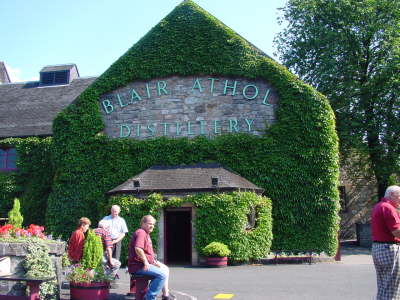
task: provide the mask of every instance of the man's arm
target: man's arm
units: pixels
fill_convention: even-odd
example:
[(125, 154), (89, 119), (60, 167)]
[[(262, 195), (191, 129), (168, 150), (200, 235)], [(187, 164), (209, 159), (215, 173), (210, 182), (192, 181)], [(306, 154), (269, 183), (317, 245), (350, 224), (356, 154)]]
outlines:
[(135, 251), (137, 255), (143, 263), (144, 265), (143, 269), (147, 271), (148, 270), (149, 270), (150, 265), (145, 254), (143, 249), (138, 247), (135, 247)]
[(111, 247), (107, 247), (107, 251), (106, 249), (108, 259), (108, 263), (111, 268), (113, 267), (112, 258), (112, 249)]
[(112, 241), (112, 244), (116, 244), (117, 243), (123, 239), (125, 235), (125, 233), (121, 233), (118, 237), (118, 238)]

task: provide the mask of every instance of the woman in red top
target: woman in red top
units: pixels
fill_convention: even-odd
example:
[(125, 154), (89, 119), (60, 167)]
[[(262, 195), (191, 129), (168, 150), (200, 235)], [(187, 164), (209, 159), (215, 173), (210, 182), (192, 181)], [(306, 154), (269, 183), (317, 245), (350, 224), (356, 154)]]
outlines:
[(85, 238), (85, 233), (88, 229), (91, 223), (89, 219), (85, 217), (83, 217), (79, 219), (78, 227), (72, 234), (69, 240), (68, 253), (69, 258), (72, 262), (73, 263), (77, 263), (82, 259), (84, 242)]

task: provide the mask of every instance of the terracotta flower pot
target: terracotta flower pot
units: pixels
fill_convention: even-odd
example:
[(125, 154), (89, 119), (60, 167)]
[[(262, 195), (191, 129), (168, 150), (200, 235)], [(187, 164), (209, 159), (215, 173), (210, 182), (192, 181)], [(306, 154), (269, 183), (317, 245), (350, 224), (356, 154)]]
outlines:
[(109, 282), (82, 283), (70, 282), (70, 299), (73, 300), (103, 300), (108, 299), (110, 286)]
[(207, 257), (207, 266), (212, 267), (225, 267), (227, 266), (228, 258), (226, 257)]

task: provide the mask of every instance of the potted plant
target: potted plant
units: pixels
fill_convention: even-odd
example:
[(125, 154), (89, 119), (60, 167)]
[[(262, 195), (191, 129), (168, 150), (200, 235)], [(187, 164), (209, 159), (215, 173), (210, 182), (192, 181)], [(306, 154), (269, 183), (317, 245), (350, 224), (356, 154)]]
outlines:
[(110, 286), (111, 277), (105, 274), (101, 262), (103, 254), (103, 246), (100, 237), (95, 234), (90, 228), (86, 235), (82, 260), (80, 264), (71, 265), (67, 277), (70, 283), (70, 293), (71, 299), (80, 300), (103, 300), (108, 298)]
[(207, 265), (210, 267), (223, 267), (227, 266), (228, 256), (229, 256), (231, 252), (228, 247), (224, 244), (219, 242), (212, 242), (205, 246), (202, 250), (203, 254), (207, 257)]

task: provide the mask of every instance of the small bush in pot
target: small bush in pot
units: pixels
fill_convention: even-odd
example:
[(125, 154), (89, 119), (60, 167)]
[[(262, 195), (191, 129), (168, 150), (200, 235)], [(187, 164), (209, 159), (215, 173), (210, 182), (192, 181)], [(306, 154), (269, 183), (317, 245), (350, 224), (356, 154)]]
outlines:
[(207, 245), (207, 246), (203, 248), (203, 253), (205, 256), (212, 257), (225, 257), (229, 256), (231, 252), (228, 247), (224, 244), (219, 242), (212, 242)]
[(80, 264), (71, 265), (69, 268), (70, 270), (67, 275), (67, 278), (70, 282), (70, 289), (71, 299), (82, 300), (104, 300), (108, 298), (109, 294), (110, 282), (113, 279), (108, 275), (104, 274), (104, 271), (101, 262), (103, 254), (103, 247), (101, 238), (94, 233), (92, 229), (88, 229), (84, 245), (82, 260)]
[(223, 267), (227, 266), (227, 258), (230, 254), (231, 252), (228, 247), (224, 244), (219, 242), (212, 242), (202, 249), (203, 254), (208, 257), (207, 258), (207, 265), (211, 267)]

